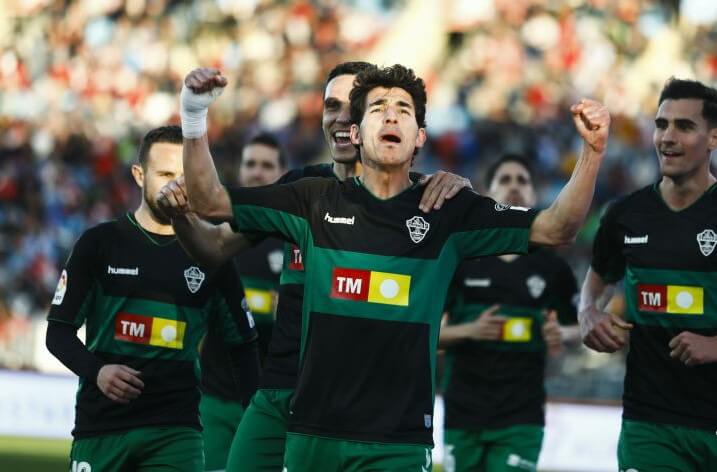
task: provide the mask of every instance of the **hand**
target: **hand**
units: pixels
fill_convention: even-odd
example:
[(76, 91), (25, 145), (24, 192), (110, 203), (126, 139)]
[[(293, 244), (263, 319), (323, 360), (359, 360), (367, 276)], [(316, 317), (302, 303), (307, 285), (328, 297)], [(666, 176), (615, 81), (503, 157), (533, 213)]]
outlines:
[(419, 185), (425, 186), (419, 207), (424, 213), (428, 213), (432, 209), (438, 210), (446, 200), (451, 199), (464, 187), (472, 189), (472, 185), (470, 180), (458, 175), (438, 170), (435, 174), (423, 176), (419, 182)]
[(112, 400), (122, 404), (126, 404), (135, 399), (141, 394), (144, 384), (139, 378), (140, 372), (125, 365), (115, 364), (106, 364), (99, 370), (97, 378), (97, 384), (103, 394)]
[(495, 314), (499, 307), (497, 304), (490, 307), (484, 311), (473, 321), (464, 325), (466, 330), (465, 333), (467, 338), (471, 340), (500, 340), (502, 337), (503, 327), (508, 318), (504, 316)]
[(227, 84), (227, 80), (218, 69), (210, 68), (200, 68), (192, 71), (185, 77), (184, 86), (181, 91), (180, 100), (182, 107), (182, 113), (193, 113), (205, 111), (223, 91)]
[(571, 106), (570, 110), (572, 114), (575, 126), (577, 130), (587, 145), (594, 151), (601, 154), (605, 152), (609, 133), (610, 117), (607, 107), (596, 101), (588, 99), (583, 99)]
[(631, 329), (633, 325), (624, 321), (618, 316), (597, 310), (593, 304), (578, 313), (581, 335), (584, 344), (588, 347), (599, 352), (606, 352), (611, 353), (620, 349), (624, 346), (626, 337), (626, 331)]
[(158, 205), (160, 209), (167, 217), (172, 218), (181, 217), (190, 211), (189, 203), (186, 191), (186, 186), (184, 176), (182, 176), (177, 179), (170, 182), (163, 186), (157, 194), (156, 199)]
[(200, 95), (217, 90), (219, 94), (227, 84), (227, 79), (222, 75), (220, 70), (213, 68), (198, 68), (190, 72), (185, 78), (184, 85), (196, 94)]
[(669, 343), (671, 357), (682, 362), (687, 366), (694, 366), (708, 363), (717, 362), (717, 337), (702, 336), (691, 332), (683, 331), (672, 339)]
[(549, 355), (554, 356), (558, 355), (562, 350), (563, 346), (562, 341), (563, 341), (561, 328), (557, 320), (557, 311), (553, 310), (548, 310), (545, 314), (545, 321), (542, 326), (542, 333)]

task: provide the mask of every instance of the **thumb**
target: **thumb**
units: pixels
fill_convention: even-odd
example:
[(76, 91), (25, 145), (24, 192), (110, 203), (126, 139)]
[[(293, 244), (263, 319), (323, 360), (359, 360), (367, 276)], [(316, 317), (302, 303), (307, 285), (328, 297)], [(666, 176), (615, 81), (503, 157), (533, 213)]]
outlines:
[(121, 365), (120, 367), (125, 371), (130, 373), (135, 376), (139, 376), (141, 373), (141, 372), (130, 367), (125, 365)]
[(482, 312), (480, 316), (482, 319), (483, 317), (487, 318), (491, 317), (496, 313), (500, 306), (499, 304), (494, 304)]
[(611, 322), (613, 325), (626, 330), (629, 330), (633, 328), (633, 324), (629, 323), (625, 321), (621, 318), (615, 315), (611, 314), (611, 316), (610, 314)]
[(422, 186), (426, 185), (431, 179), (433, 175), (431, 174), (427, 175), (423, 175), (418, 181), (418, 184)]
[(551, 309), (544, 312), (544, 318), (546, 322), (557, 322), (557, 311), (553, 309)]

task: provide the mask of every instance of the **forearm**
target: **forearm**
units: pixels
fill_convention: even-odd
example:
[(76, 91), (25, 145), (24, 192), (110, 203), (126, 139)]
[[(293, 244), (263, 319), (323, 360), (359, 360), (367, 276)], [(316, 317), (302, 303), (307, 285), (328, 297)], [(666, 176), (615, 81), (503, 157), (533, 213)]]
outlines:
[(551, 206), (538, 215), (531, 229), (531, 242), (535, 244), (552, 246), (568, 244), (573, 242), (590, 209), (594, 194), (595, 184), (604, 153), (600, 153), (593, 150), (588, 145), (584, 145), (581, 155), (569, 180)]
[(188, 213), (184, 216), (172, 218), (172, 225), (180, 243), (185, 251), (199, 264), (209, 267), (218, 267), (240, 250), (250, 245), (248, 239), (239, 233), (234, 233), (227, 223), (215, 225), (203, 220), (193, 213)]
[(183, 141), (183, 161), (188, 200), (193, 211), (203, 218), (214, 220), (226, 221), (232, 218), (231, 203), (225, 188), (221, 184), (209, 148), (207, 134), (200, 137), (191, 139), (185, 137)]
[(244, 407), (248, 406), (249, 402), (258, 388), (260, 381), (260, 366), (257, 340), (251, 342), (229, 348), (232, 374), (238, 390), (238, 398)]
[(49, 321), (46, 336), (46, 346), (51, 353), (64, 365), (79, 377), (87, 379), (95, 382), (100, 369), (104, 364), (98, 357), (91, 353), (76, 335), (76, 328), (70, 324), (59, 322)]
[(612, 296), (615, 290), (615, 285), (606, 283), (601, 276), (589, 268), (586, 274), (585, 280), (581, 289), (580, 299), (578, 311), (578, 318), (581, 324), (584, 322), (582, 315), (591, 309), (602, 311)]
[(438, 348), (445, 348), (465, 341), (468, 338), (465, 327), (462, 323), (457, 325), (448, 325), (441, 327)]

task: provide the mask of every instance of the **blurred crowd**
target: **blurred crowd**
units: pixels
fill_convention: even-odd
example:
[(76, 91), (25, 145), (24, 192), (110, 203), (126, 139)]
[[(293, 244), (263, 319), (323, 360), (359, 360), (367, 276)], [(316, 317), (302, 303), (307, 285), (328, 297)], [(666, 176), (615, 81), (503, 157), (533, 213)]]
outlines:
[(76, 0), (5, 0), (0, 18), (0, 307), (0, 345), (12, 337), (10, 320), (45, 315), (61, 266), (82, 230), (136, 206), (139, 196), (129, 173), (139, 139), (148, 128), (178, 121), (178, 90), (184, 75), (197, 65), (220, 67), (231, 83), (210, 114), (210, 142), (224, 180), (235, 181), (235, 160), (245, 136), (259, 129), (274, 131), (288, 151), (293, 167), (328, 159), (320, 126), (323, 87), (327, 71), (342, 60), (367, 60), (385, 65), (400, 62), (415, 68), (429, 85), (428, 143), (415, 163), (418, 171), (450, 170), (472, 178), (479, 190), (484, 167), (504, 152), (524, 152), (536, 165), (542, 205), (552, 200), (570, 173), (581, 146), (567, 108), (583, 95), (606, 102), (614, 118), (609, 151), (598, 186), (596, 204), (578, 244), (565, 252), (577, 274), (584, 275), (600, 209), (606, 201), (655, 180), (657, 173), (651, 138), (658, 91), (669, 76), (698, 79), (713, 84), (717, 81), (717, 3), (706, 0), (445, 0), (320, 0), (310, 1), (226, 0)]

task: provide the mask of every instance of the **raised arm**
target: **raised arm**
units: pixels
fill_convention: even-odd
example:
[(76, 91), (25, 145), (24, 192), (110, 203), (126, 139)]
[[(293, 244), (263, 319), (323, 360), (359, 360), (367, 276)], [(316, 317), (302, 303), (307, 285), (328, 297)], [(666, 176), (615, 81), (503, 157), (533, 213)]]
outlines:
[(229, 224), (225, 222), (217, 225), (204, 220), (190, 210), (185, 187), (184, 176), (165, 185), (158, 193), (157, 202), (164, 213), (171, 218), (172, 226), (183, 249), (197, 262), (202, 265), (214, 268), (218, 267), (240, 251), (253, 245), (249, 239), (242, 234), (232, 230)]
[(609, 134), (610, 118), (607, 108), (599, 102), (588, 99), (584, 99), (570, 108), (576, 129), (583, 139), (582, 151), (569, 180), (551, 206), (537, 215), (531, 227), (530, 242), (534, 244), (554, 246), (568, 244), (573, 242), (591, 206), (597, 176), (606, 148)]
[(581, 293), (578, 316), (581, 334), (583, 342), (586, 346), (599, 352), (615, 352), (625, 345), (625, 330), (632, 329), (632, 324), (627, 323), (617, 315), (605, 312), (604, 308), (614, 292), (614, 285), (606, 283), (599, 274), (591, 268), (587, 272)]
[(180, 109), (183, 137), (183, 162), (189, 200), (192, 208), (199, 216), (205, 219), (226, 221), (232, 218), (232, 210), (229, 196), (225, 188), (221, 185), (208, 145), (206, 118), (209, 105), (220, 95), (227, 83), (219, 70), (211, 68), (200, 68), (192, 71), (185, 78), (180, 98)]

